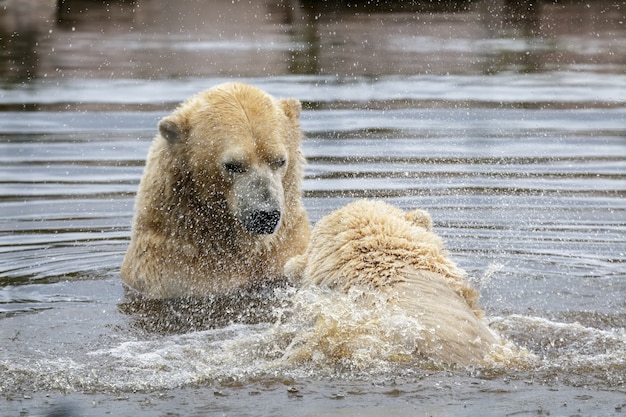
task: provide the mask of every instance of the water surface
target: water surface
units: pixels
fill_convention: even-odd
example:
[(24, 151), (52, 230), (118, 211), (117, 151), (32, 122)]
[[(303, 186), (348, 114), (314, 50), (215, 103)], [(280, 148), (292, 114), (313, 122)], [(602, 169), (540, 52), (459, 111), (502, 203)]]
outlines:
[[(54, 8), (11, 2), (0, 14), (3, 41), (0, 67), (0, 414), (36, 416), (65, 401), (88, 415), (382, 415), (619, 415), (626, 404), (626, 233), (626, 32), (621, 2), (543, 4), (526, 19), (514, 18), (519, 11), (499, 8), (496, 1), (480, 2), (465, 10), (410, 10), (387, 12), (338, 8), (333, 10), (280, 7), (261, 2), (217, 2), (209, 9), (192, 2), (151, 1), (134, 4), (122, 2), (56, 16)], [(452, 256), (480, 290), (490, 324), (499, 334), (536, 355), (539, 361), (530, 369), (434, 369), (372, 358), (365, 364), (319, 362), (293, 365), (281, 359), (300, 329), (276, 321), (292, 312), (293, 291), (266, 292), (199, 302), (136, 304), (124, 297), (118, 270), (129, 240), (134, 196), (157, 121), (192, 93), (233, 78), (248, 82), (281, 97), (296, 97), (304, 103), (305, 205), (313, 222), (355, 198), (382, 198), (405, 209), (421, 207), (429, 211)]]

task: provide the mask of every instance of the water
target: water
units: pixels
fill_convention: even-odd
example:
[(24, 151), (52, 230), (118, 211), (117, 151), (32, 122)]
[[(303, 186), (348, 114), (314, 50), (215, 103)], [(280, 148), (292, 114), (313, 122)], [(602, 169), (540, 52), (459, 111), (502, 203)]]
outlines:
[[(0, 409), (2, 415), (39, 416), (60, 404), (88, 415), (296, 415), (621, 415), (626, 404), (626, 236), (626, 33), (623, 2), (542, 3), (537, 14), (514, 20), (517, 11), (497, 8), (498, 1), (483, 1), (464, 11), (415, 10), (389, 13), (362, 9), (291, 9), (262, 2), (218, 2), (205, 10), (193, 2), (151, 2), (79, 6), (54, 24), (55, 9), (32, 2), (7, 2), (0, 11), (2, 50), (0, 57)], [(455, 261), (468, 272), (478, 289), (492, 329), (538, 357), (531, 368), (433, 369), (371, 357), (360, 363), (290, 363), (284, 359), (290, 343), (306, 328), (306, 317), (293, 317), (293, 290), (193, 302), (140, 304), (124, 298), (118, 271), (130, 234), (134, 196), (157, 121), (183, 99), (200, 90), (233, 78), (254, 84), (275, 95), (296, 97), (304, 103), (305, 205), (313, 222), (357, 197), (382, 198), (405, 209), (419, 207), (429, 210)]]

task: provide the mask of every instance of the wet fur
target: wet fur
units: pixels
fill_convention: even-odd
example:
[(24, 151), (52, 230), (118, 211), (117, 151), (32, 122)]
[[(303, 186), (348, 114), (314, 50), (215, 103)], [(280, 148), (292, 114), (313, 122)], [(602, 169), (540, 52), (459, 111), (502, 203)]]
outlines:
[[(149, 298), (166, 298), (217, 294), (252, 285), (265, 279), (281, 275), (286, 261), (305, 249), (311, 228), (301, 201), (301, 185), (304, 161), (300, 148), (302, 135), (299, 127), (300, 103), (294, 99), (275, 99), (264, 92), (246, 84), (227, 83), (202, 92), (190, 98), (159, 123), (159, 132), (151, 146), (137, 196), (131, 241), (121, 268), (121, 276), (127, 287)], [(250, 220), (250, 213), (261, 209), (274, 210), (280, 214), (279, 223), (266, 228), (255, 226), (255, 219)], [(233, 162), (244, 166), (232, 167)], [(260, 233), (248, 230), (258, 228)]]
[[(419, 209), (406, 213), (382, 201), (358, 200), (332, 213), (318, 222), (312, 233), (309, 245), (304, 253), (291, 259), (285, 267), (286, 274), (304, 287), (317, 286), (343, 292), (361, 288), (366, 294), (374, 292), (382, 295), (390, 307), (403, 311), (406, 317), (413, 318), (419, 323), (414, 350), (416, 356), (439, 363), (465, 365), (482, 363), (490, 348), (499, 341), (482, 320), (483, 312), (478, 303), (478, 293), (465, 279), (465, 273), (450, 260), (440, 237), (431, 230), (432, 223), (429, 214)], [(325, 332), (323, 321), (317, 321), (317, 332)], [(362, 306), (372, 301), (370, 297), (365, 295)], [(315, 335), (314, 340), (322, 340)]]

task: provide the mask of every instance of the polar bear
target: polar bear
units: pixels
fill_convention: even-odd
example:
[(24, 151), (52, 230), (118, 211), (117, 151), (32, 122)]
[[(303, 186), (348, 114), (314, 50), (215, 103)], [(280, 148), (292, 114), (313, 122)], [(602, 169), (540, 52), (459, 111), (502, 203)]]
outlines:
[[(357, 200), (333, 212), (319, 221), (313, 229), (308, 247), (304, 253), (289, 260), (285, 267), (285, 274), (304, 289), (314, 286), (327, 288), (343, 293), (358, 289), (362, 291), (360, 305), (370, 305), (372, 310), (378, 308), (379, 312), (372, 315), (360, 313), (355, 319), (363, 324), (346, 323), (358, 315), (351, 312), (346, 315), (345, 310), (331, 318), (333, 305), (318, 309), (314, 331), (303, 337), (297, 337), (298, 349), (292, 349), (291, 355), (306, 359), (314, 356), (315, 349), (322, 349), (325, 356), (343, 357), (353, 355), (365, 345), (387, 342), (381, 339), (398, 336), (411, 341), (411, 355), (439, 364), (463, 366), (482, 363), (493, 346), (500, 343), (500, 339), (482, 322), (483, 312), (478, 303), (478, 293), (465, 279), (465, 272), (450, 260), (440, 237), (432, 231), (432, 222), (428, 212), (416, 210), (406, 213), (382, 201)], [(388, 329), (389, 323), (394, 322), (383, 310), (403, 315), (404, 319), (396, 322), (412, 323), (413, 329)], [(374, 305), (373, 293), (383, 295), (385, 306), (382, 310)]]
[(158, 123), (158, 132), (150, 149), (136, 199), (132, 237), (121, 268), (121, 276), (127, 287), (149, 298), (167, 298), (221, 294), (234, 289), (252, 286), (282, 275), (285, 261), (305, 250), (310, 234), (310, 225), (301, 200), (301, 185), (305, 161), (300, 148), (302, 135), (299, 124), (300, 102), (295, 99), (277, 99), (257, 88), (241, 83), (225, 83), (193, 95)]

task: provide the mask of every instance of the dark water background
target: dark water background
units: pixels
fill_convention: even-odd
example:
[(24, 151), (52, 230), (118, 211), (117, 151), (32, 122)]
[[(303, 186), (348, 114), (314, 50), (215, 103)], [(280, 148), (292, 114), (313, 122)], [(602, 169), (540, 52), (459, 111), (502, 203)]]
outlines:
[[(507, 2), (498, 0), (419, 7), (400, 2), (379, 9), (338, 2), (326, 7), (289, 2), (241, 1), (70, 1), (59, 11), (51, 1), (6, 0), (0, 4), (0, 415), (36, 416), (64, 403), (86, 415), (180, 416), (475, 415), (622, 415), (626, 408), (626, 1)], [(308, 160), (304, 185), (306, 206), (313, 221), (357, 197), (383, 198), (405, 209), (419, 207), (429, 210), (454, 259), (467, 270), (479, 290), (493, 329), (539, 356), (539, 365), (529, 370), (468, 369), (444, 371), (418, 369), (406, 364), (374, 363), (364, 370), (285, 365), (271, 348), (278, 334), (271, 321), (239, 320), (228, 301), (199, 305), (137, 309), (124, 299), (118, 271), (129, 238), (134, 196), (157, 121), (188, 95), (232, 78), (248, 82), (280, 97), (295, 97), (303, 101), (304, 152)], [(249, 296), (251, 317), (266, 300)]]

